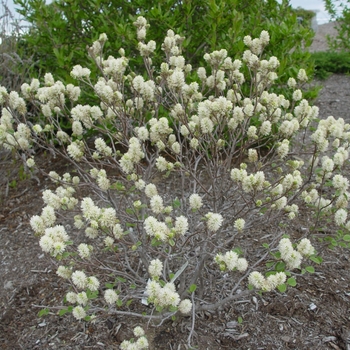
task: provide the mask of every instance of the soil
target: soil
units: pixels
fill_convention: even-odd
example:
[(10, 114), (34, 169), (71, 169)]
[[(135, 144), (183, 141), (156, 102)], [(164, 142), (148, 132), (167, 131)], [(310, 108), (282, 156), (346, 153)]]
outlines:
[[(42, 205), (41, 192), (51, 184), (42, 176), (27, 180), (18, 165), (11, 160), (11, 156), (3, 151), (0, 162), (0, 263), (0, 349), (118, 349), (122, 340), (131, 338), (131, 329), (137, 325), (147, 326), (138, 320), (113, 316), (92, 324), (76, 321), (72, 316), (62, 317), (57, 316), (54, 309), (45, 317), (38, 318), (37, 314), (43, 306), (51, 307), (60, 304), (67, 288), (55, 274), (55, 266), (42, 252), (29, 226), (30, 217), (41, 212)], [(196, 318), (196, 331), (191, 342), (201, 349), (265, 349), (350, 349), (350, 252), (344, 248), (329, 249), (325, 243), (316, 242), (316, 248), (323, 259), (323, 264), (315, 266), (316, 272), (311, 275), (299, 275), (297, 286), (284, 294), (277, 293), (253, 294), (214, 313), (199, 314)], [(334, 75), (320, 83), (323, 87), (315, 104), (319, 106), (321, 119), (331, 115), (349, 120), (350, 76)], [(186, 344), (191, 321), (188, 317), (177, 322), (167, 321), (161, 327), (149, 328), (147, 332), (152, 349), (188, 349)], [(68, 170), (64, 161), (53, 160), (43, 155), (40, 160), (42, 166), (62, 174)], [(286, 233), (299, 238), (308, 214), (304, 214)]]

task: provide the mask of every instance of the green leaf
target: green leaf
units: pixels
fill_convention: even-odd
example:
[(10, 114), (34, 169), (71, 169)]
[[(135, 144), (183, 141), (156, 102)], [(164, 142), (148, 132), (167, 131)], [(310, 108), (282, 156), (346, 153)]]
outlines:
[(117, 276), (116, 279), (118, 281), (124, 283), (126, 282), (126, 279), (122, 277)]
[(277, 287), (280, 292), (283, 293), (287, 290), (287, 285), (286, 284), (282, 284)]
[(240, 315), (237, 320), (239, 324), (242, 324), (243, 323), (243, 319)]
[(279, 263), (278, 261), (275, 267), (276, 271), (281, 272), (283, 272), (285, 270), (286, 266), (286, 264), (285, 263), (280, 261)]
[(262, 246), (267, 249), (269, 249), (269, 244), (265, 243), (263, 243)]
[(136, 289), (136, 285), (135, 284), (131, 284), (130, 287), (132, 289)]
[(315, 271), (314, 267), (312, 266), (309, 266), (305, 267), (305, 270), (310, 273), (314, 273)]
[(321, 257), (317, 256), (310, 256), (310, 260), (316, 263), (317, 264), (321, 264), (323, 260)]
[(123, 303), (122, 304), (122, 300), (118, 299), (116, 302), (117, 306), (120, 307), (121, 307)]
[(87, 290), (86, 292), (88, 299), (96, 299), (98, 296), (99, 292), (97, 291), (92, 291), (88, 289)]
[(274, 266), (275, 262), (273, 261), (268, 262), (266, 263), (266, 267), (269, 268), (273, 266)]
[(239, 247), (235, 247), (237, 248), (235, 248), (231, 250), (239, 255), (242, 255), (243, 253), (242, 249)]
[(68, 308), (67, 308), (65, 309), (61, 309), (58, 314), (61, 318), (63, 316), (70, 311), (69, 310)]
[(347, 242), (350, 242), (350, 235), (348, 234), (343, 236), (343, 240)]
[(127, 214), (132, 215), (134, 214), (134, 210), (131, 208), (127, 208), (126, 211)]
[(50, 309), (46, 308), (41, 310), (38, 312), (38, 317), (42, 317), (47, 315), (49, 314), (49, 310)]
[(172, 202), (172, 206), (175, 208), (179, 208), (181, 205), (181, 203), (179, 199), (177, 198)]
[(133, 300), (131, 299), (126, 302), (126, 306), (130, 306)]
[(290, 278), (289, 277), (287, 281), (288, 285), (289, 285), (293, 287), (295, 287), (297, 283), (296, 282), (295, 278), (291, 278), (293, 277)]
[(169, 245), (173, 247), (174, 245), (175, 247), (175, 241), (173, 239), (169, 239), (168, 244), (169, 242)]
[(113, 289), (114, 288), (114, 284), (109, 283), (105, 283), (105, 287), (108, 289)]
[(192, 293), (196, 291), (197, 287), (197, 285), (196, 284), (192, 284), (189, 288), (190, 293)]

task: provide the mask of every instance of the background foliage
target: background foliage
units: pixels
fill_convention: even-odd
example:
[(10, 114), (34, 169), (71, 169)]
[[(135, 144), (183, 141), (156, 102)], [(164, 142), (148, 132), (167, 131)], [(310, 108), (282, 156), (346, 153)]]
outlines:
[[(309, 53), (303, 49), (311, 45), (313, 33), (307, 25), (298, 23), (297, 14), (285, 0), (280, 4), (275, 0), (262, 1), (258, 0), (186, 0), (182, 1), (164, 0), (151, 1), (141, 0), (126, 1), (114, 0), (89, 0), (82, 2), (78, 0), (56, 0), (47, 5), (44, 0), (15, 0), (20, 12), (31, 25), (31, 29), (24, 37), (29, 55), (33, 54), (37, 63), (35, 75), (41, 72), (50, 72), (57, 78), (67, 82), (71, 81), (68, 69), (86, 59), (86, 46), (98, 38), (99, 33), (105, 32), (110, 39), (105, 49), (107, 53), (114, 54), (123, 46), (128, 57), (134, 58), (130, 65), (134, 69), (140, 59), (135, 50), (137, 40), (132, 24), (138, 15), (147, 16), (150, 26), (148, 35), (158, 43), (162, 42), (162, 34), (170, 28), (186, 38), (183, 44), (186, 62), (196, 65), (204, 62), (197, 62), (205, 53), (225, 47), (232, 58), (238, 57), (243, 49), (242, 39), (245, 35), (258, 36), (262, 30), (267, 30), (271, 36), (271, 44), (266, 56), (273, 55), (279, 57), (281, 63), (278, 73), (282, 82), (302, 68), (306, 69), (308, 75), (312, 75), (313, 65)], [(160, 62), (161, 49), (158, 45), (156, 54), (153, 59), (155, 64)]]
[(324, 0), (325, 6), (331, 17), (333, 21), (337, 21), (336, 26), (338, 33), (337, 37), (329, 37), (328, 41), (330, 49), (334, 51), (349, 51), (350, 47), (350, 10), (349, 6), (350, 2), (349, 0), (344, 1)]

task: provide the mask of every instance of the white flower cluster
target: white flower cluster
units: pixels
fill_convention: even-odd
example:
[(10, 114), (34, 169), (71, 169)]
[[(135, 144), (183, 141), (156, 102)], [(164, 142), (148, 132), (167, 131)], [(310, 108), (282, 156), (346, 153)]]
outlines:
[(119, 296), (115, 290), (111, 289), (107, 289), (104, 293), (104, 298), (107, 304), (112, 305), (116, 303), (119, 298)]
[(82, 271), (78, 270), (73, 272), (71, 277), (72, 279), (73, 284), (79, 289), (88, 289), (91, 291), (97, 291), (100, 285), (99, 281), (98, 280), (95, 276), (87, 277), (85, 273)]
[[(116, 216), (116, 210), (113, 208), (99, 208), (93, 201), (90, 197), (84, 197), (81, 203), (82, 216), (78, 215), (74, 217), (75, 221), (75, 226), (79, 229), (83, 228), (87, 222), (88, 226), (85, 230), (86, 236), (90, 238), (97, 238), (100, 229), (113, 235), (116, 239), (120, 239), (123, 235), (123, 231)], [(106, 245), (112, 245), (113, 243), (110, 237), (108, 237), (109, 241), (105, 241)], [(106, 243), (110, 242), (110, 244)]]
[(45, 204), (54, 208), (55, 209), (66, 209), (70, 210), (74, 209), (78, 202), (78, 200), (72, 195), (75, 193), (75, 189), (71, 186), (67, 185), (56, 187), (55, 193), (50, 190), (44, 190), (42, 197)]
[(218, 231), (220, 227), (221, 227), (223, 222), (223, 218), (221, 214), (209, 212), (209, 213), (206, 214), (205, 217), (207, 221), (207, 226), (208, 230), (214, 232)]
[[(45, 229), (44, 234), (40, 239), (39, 244), (43, 251), (49, 253), (54, 257), (63, 254), (66, 248), (66, 242), (70, 239), (65, 229), (62, 225), (57, 225), (53, 227), (49, 227)], [(32, 225), (32, 219), (31, 222)]]
[(158, 240), (165, 242), (168, 239), (172, 238), (177, 235), (182, 237), (188, 230), (189, 225), (187, 218), (183, 216), (176, 217), (175, 222), (173, 227), (168, 227), (172, 221), (168, 222), (164, 222), (158, 221), (154, 216), (150, 216), (145, 219), (144, 224), (144, 228), (146, 232), (150, 237), (154, 237)]
[(42, 209), (42, 213), (39, 217), (38, 215), (33, 216), (30, 220), (30, 224), (32, 228), (35, 233), (40, 235), (44, 234), (46, 228), (51, 226), (55, 223), (56, 219), (54, 208), (48, 205)]
[(144, 331), (140, 326), (136, 326), (133, 331), (134, 335), (137, 339), (132, 341), (124, 340), (120, 345), (120, 349), (123, 350), (138, 350), (147, 349), (149, 348), (149, 344)]
[[(172, 133), (173, 130), (169, 127), (169, 120), (163, 117), (158, 120), (156, 118), (152, 118), (149, 122), (150, 126), (151, 124), (150, 131), (150, 138), (151, 142), (156, 143), (158, 148), (160, 148), (160, 150), (162, 150), (166, 147), (163, 143), (168, 136), (168, 135)], [(163, 145), (163, 147), (161, 147), (161, 142)]]
[(246, 193), (250, 193), (254, 191), (261, 191), (270, 185), (268, 181), (265, 180), (265, 175), (263, 171), (259, 171), (254, 174), (248, 175), (245, 164), (241, 164), (241, 169), (236, 168), (232, 169), (230, 174), (231, 180), (241, 185), (244, 192)]
[(203, 205), (202, 197), (195, 193), (189, 197), (189, 202), (191, 210), (195, 211), (200, 209)]
[(80, 65), (75, 65), (77, 66), (74, 66), (70, 74), (74, 79), (78, 79), (89, 78), (91, 73), (90, 69), (86, 68), (84, 68)]
[(283, 272), (278, 272), (275, 274), (269, 275), (266, 279), (260, 272), (256, 271), (254, 271), (249, 275), (248, 280), (249, 284), (253, 285), (254, 287), (263, 291), (271, 291), (273, 290), (280, 285), (286, 282), (286, 274)]
[(240, 272), (245, 272), (248, 267), (248, 263), (246, 259), (244, 258), (239, 258), (239, 256), (236, 252), (232, 251), (229, 251), (224, 254), (219, 253), (215, 256), (214, 260), (219, 266), (221, 271), (226, 271), (226, 270), (230, 271), (237, 270)]
[(67, 267), (60, 265), (57, 270), (56, 273), (59, 277), (66, 279), (70, 279), (72, 275), (72, 269), (71, 267)]
[(148, 297), (148, 301), (156, 306), (156, 307), (165, 308), (172, 306), (173, 307), (177, 307), (181, 313), (186, 314), (190, 312), (192, 308), (192, 304), (190, 300), (187, 299), (180, 301), (180, 297), (175, 288), (174, 284), (170, 282), (167, 283), (162, 287), (158, 281), (154, 280), (150, 280), (147, 285), (146, 290)]
[(16, 132), (13, 129), (13, 119), (11, 113), (7, 109), (3, 108), (2, 111), (2, 115), (0, 119), (0, 145), (9, 150), (20, 149), (24, 151), (30, 149), (31, 137), (31, 133), (30, 129), (27, 125), (23, 123), (18, 123)]
[[(109, 76), (112, 76), (116, 82), (122, 82), (123, 77), (125, 72), (128, 65), (128, 59), (124, 56), (117, 59), (111, 56), (109, 56), (107, 60), (103, 60), (102, 64), (104, 73)], [(122, 53), (121, 51), (118, 52)]]
[(137, 104), (135, 98), (135, 104), (137, 109), (140, 109), (141, 105), (141, 100), (143, 105), (143, 101), (150, 102), (154, 101), (155, 98), (156, 88), (154, 81), (152, 80), (145, 81), (143, 77), (141, 75), (137, 75), (132, 81), (132, 86), (135, 91), (137, 97), (139, 102)]
[(185, 38), (177, 34), (175, 34), (173, 30), (169, 30), (168, 29), (167, 34), (161, 47), (162, 49), (165, 53), (167, 58), (170, 59), (171, 56), (179, 56), (181, 53), (181, 45), (183, 41)]
[(149, 266), (148, 271), (152, 279), (153, 279), (157, 280), (161, 275), (163, 271), (163, 264), (159, 259), (155, 259), (151, 261)]
[(315, 250), (308, 239), (305, 238), (300, 241), (295, 250), (289, 238), (284, 238), (280, 240), (278, 248), (281, 254), (281, 259), (286, 262), (287, 268), (291, 269), (300, 268), (301, 263), (303, 256), (307, 257), (314, 254)]
[[(349, 130), (350, 128), (350, 124), (345, 124), (343, 118), (336, 119), (331, 116), (326, 119), (322, 119), (319, 123), (315, 132), (311, 136), (312, 141), (316, 144), (320, 151), (323, 152), (327, 150), (329, 145), (329, 140), (331, 136), (337, 140), (337, 147), (339, 147), (340, 140), (344, 140), (347, 144), (350, 139), (350, 134)], [(346, 154), (343, 155), (346, 156)]]
[(127, 152), (122, 156), (119, 162), (120, 165), (123, 171), (127, 174), (129, 174), (133, 172), (135, 168), (135, 165), (140, 162), (140, 161), (144, 156), (144, 154), (141, 148), (141, 144), (139, 140), (135, 137), (131, 137), (129, 141), (129, 148)]

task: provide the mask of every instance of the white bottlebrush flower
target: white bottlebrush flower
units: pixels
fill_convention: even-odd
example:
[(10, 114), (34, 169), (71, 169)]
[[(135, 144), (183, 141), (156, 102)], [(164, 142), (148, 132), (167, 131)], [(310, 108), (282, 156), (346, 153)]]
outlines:
[(277, 152), (281, 159), (285, 158), (287, 155), (289, 151), (289, 141), (285, 139), (285, 140), (282, 141), (277, 148)]
[(78, 271), (73, 272), (72, 275), (72, 280), (75, 285), (80, 289), (85, 289), (87, 284), (87, 278), (86, 274), (82, 271), (76, 270)]
[(113, 227), (112, 232), (113, 230), (113, 234), (116, 239), (120, 239), (123, 235), (123, 230), (120, 224), (115, 224)]
[(137, 134), (138, 138), (142, 141), (145, 141), (149, 139), (149, 133), (146, 127), (139, 127), (137, 130)]
[(93, 248), (93, 247), (84, 243), (81, 243), (77, 248), (79, 256), (83, 259), (88, 259), (90, 256), (91, 252)]
[(347, 212), (346, 210), (341, 208), (342, 209), (339, 209), (335, 212), (334, 217), (335, 223), (338, 225), (342, 225), (346, 222), (347, 216)]
[(245, 220), (241, 218), (240, 218), (236, 220), (235, 219), (234, 226), (239, 232), (243, 231), (245, 224)]
[(179, 216), (181, 217), (177, 217), (175, 221), (175, 225), (174, 227), (176, 234), (180, 235), (184, 235), (187, 231), (189, 226), (187, 218), (184, 216)]
[(61, 265), (62, 266), (59, 266), (56, 272), (56, 273), (59, 277), (67, 279), (71, 278), (72, 274), (72, 270), (71, 269)]
[(163, 264), (159, 259), (155, 259), (150, 262), (150, 264), (148, 270), (149, 273), (152, 278), (156, 278), (161, 276), (163, 269)]
[(294, 91), (293, 94), (293, 100), (296, 101), (300, 101), (302, 98), (302, 93), (300, 89), (298, 89)]
[(300, 69), (297, 76), (298, 80), (302, 82), (306, 82), (308, 79), (306, 72), (304, 69)]
[(145, 186), (145, 193), (148, 198), (152, 198), (153, 196), (158, 195), (158, 192), (156, 186), (153, 184), (149, 184)]
[(338, 190), (342, 193), (346, 192), (349, 187), (349, 180), (345, 177), (339, 174), (336, 174), (333, 178), (332, 180), (333, 186), (336, 190)]
[(160, 195), (155, 195), (151, 197), (150, 203), (151, 209), (155, 214), (159, 214), (163, 212), (164, 209), (163, 200)]
[(199, 209), (203, 206), (202, 197), (195, 193), (189, 197), (190, 208), (193, 210), (197, 210)]
[(83, 129), (81, 122), (76, 120), (77, 121), (73, 121), (72, 126), (73, 135), (77, 136), (81, 136), (82, 135), (84, 130)]
[(43, 234), (46, 228), (45, 222), (41, 216), (35, 215), (30, 220), (30, 225), (34, 232), (38, 234)]
[(104, 243), (107, 248), (112, 248), (114, 244), (114, 239), (111, 237), (107, 236), (104, 240)]
[(67, 302), (74, 304), (77, 302), (77, 294), (73, 292), (69, 292), (66, 294), (66, 298)]
[(296, 268), (300, 268), (301, 263), (302, 259), (302, 255), (297, 251), (293, 250), (293, 251), (288, 259), (285, 260), (286, 264), (287, 264), (287, 268), (291, 269), (292, 270)]
[(135, 337), (141, 337), (145, 335), (145, 333), (142, 327), (138, 326), (133, 329), (133, 334), (134, 332)]
[(285, 282), (286, 281), (286, 277), (285, 273), (281, 272), (278, 272), (278, 273), (271, 275), (268, 276), (266, 280), (265, 287), (264, 285), (266, 291), (270, 291), (274, 289)]
[(144, 180), (140, 179), (136, 181), (135, 180), (135, 185), (136, 189), (141, 190), (143, 190), (144, 189), (146, 185)]
[(248, 263), (246, 259), (244, 258), (239, 258), (236, 263), (236, 267), (239, 272), (243, 272), (247, 270), (248, 266)]
[(83, 221), (81, 216), (79, 215), (75, 215), (74, 218), (74, 226), (79, 230), (83, 228), (84, 226), (84, 221)]
[(258, 161), (258, 154), (256, 150), (254, 149), (249, 149), (248, 152), (248, 157), (249, 161), (253, 163)]
[(74, 317), (78, 320), (84, 319), (86, 317), (86, 313), (83, 307), (81, 306), (77, 306), (73, 309), (72, 313)]
[(262, 289), (265, 283), (265, 279), (263, 275), (259, 272), (258, 271), (255, 271), (251, 272), (248, 278), (249, 285), (250, 284), (254, 286), (254, 287), (258, 289)]
[(35, 163), (34, 158), (29, 158), (26, 162), (26, 163), (29, 169), (30, 168), (31, 168), (35, 166)]
[(135, 344), (138, 350), (139, 349), (148, 349), (149, 347), (149, 343), (146, 337), (144, 336), (138, 338)]
[(279, 244), (278, 248), (281, 254), (281, 258), (284, 260), (288, 260), (294, 250), (291, 242), (290, 239), (286, 238), (282, 238), (279, 243)]
[(93, 276), (86, 278), (86, 287), (92, 291), (97, 291), (100, 285), (100, 284), (97, 278)]
[(88, 300), (87, 294), (83, 291), (84, 292), (77, 293), (76, 296), (76, 302), (81, 305), (85, 306), (87, 304)]
[(111, 305), (116, 303), (116, 302), (119, 298), (118, 294), (113, 290), (111, 289), (107, 289), (104, 293), (104, 298), (107, 304)]
[(45, 235), (46, 236), (42, 236), (39, 242), (39, 244), (43, 251), (48, 253), (49, 252), (52, 250), (54, 244), (54, 240), (50, 237)]
[(196, 138), (192, 138), (190, 142), (190, 144), (191, 148), (196, 149), (198, 148), (199, 144), (199, 140)]
[(310, 239), (305, 238), (301, 240), (297, 246), (297, 248), (298, 252), (304, 256), (309, 256), (314, 254), (315, 253), (315, 249), (314, 248), (309, 240)]
[(207, 226), (210, 232), (211, 231), (215, 232), (221, 227), (223, 220), (223, 218), (221, 214), (209, 212), (210, 213), (207, 213), (205, 217), (206, 217), (207, 221)]
[(188, 299), (183, 299), (178, 306), (178, 310), (183, 314), (187, 314), (191, 312), (192, 308), (192, 302)]

